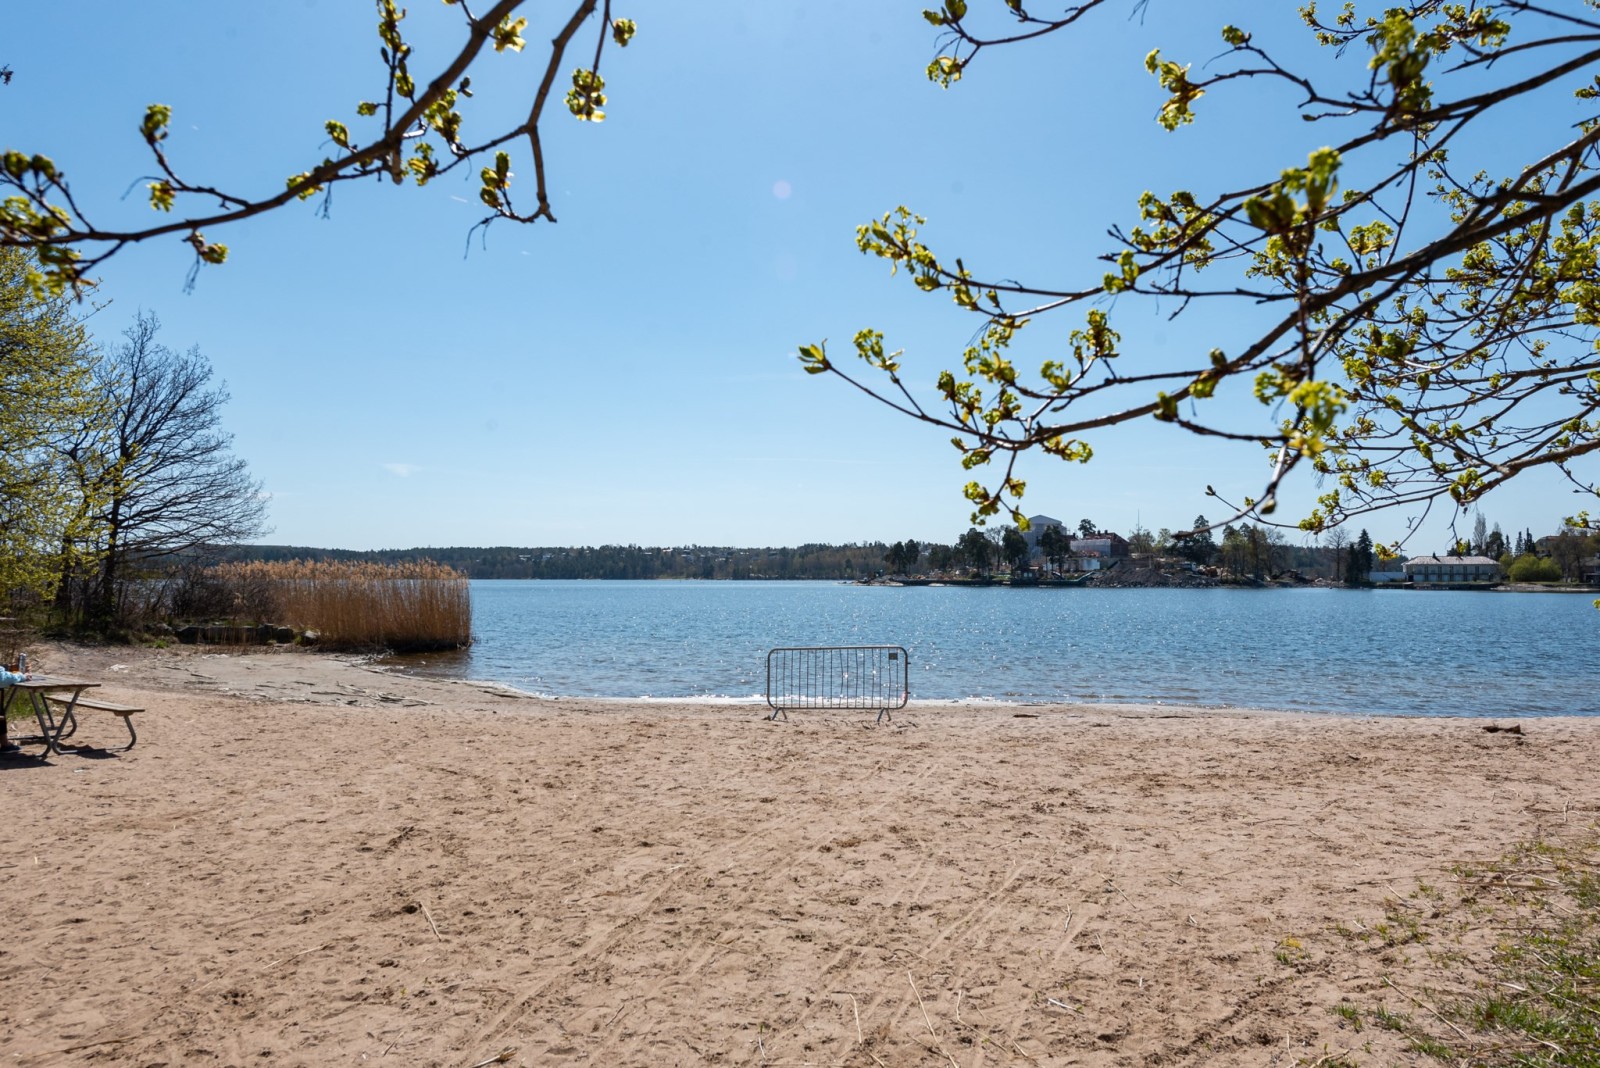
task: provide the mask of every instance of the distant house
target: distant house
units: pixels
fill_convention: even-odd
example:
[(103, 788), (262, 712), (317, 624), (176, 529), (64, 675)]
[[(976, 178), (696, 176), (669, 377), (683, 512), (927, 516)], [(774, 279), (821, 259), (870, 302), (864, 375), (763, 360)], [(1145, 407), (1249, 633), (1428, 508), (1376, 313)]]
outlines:
[(1498, 582), (1501, 577), (1500, 567), (1496, 561), (1484, 556), (1419, 556), (1408, 560), (1403, 566), (1406, 574), (1412, 582), (1441, 584)]
[(1047, 529), (1051, 527), (1063, 530), (1063, 522), (1059, 520), (1042, 514), (1028, 517), (1029, 529), (1022, 535), (1031, 550), (1037, 550), (1039, 537)]
[(1127, 541), (1118, 534), (1110, 532), (1097, 532), (1087, 537), (1080, 537), (1071, 539), (1072, 552), (1079, 555), (1093, 554), (1106, 561), (1124, 559), (1129, 556), (1129, 547)]

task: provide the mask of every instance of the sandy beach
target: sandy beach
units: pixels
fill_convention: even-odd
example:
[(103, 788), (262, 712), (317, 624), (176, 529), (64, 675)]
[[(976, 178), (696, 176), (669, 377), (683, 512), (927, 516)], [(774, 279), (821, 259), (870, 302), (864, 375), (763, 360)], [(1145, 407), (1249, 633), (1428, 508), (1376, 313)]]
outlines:
[[(1023, 707), (912, 706), (881, 727), (859, 713), (810, 713), (767, 724), (763, 708), (531, 699), (492, 685), (418, 679), (320, 653), (53, 647), (38, 650), (34, 669), (103, 680), (104, 699), (144, 706), (135, 749), (0, 758), (7, 848), (0, 857), (0, 1065), (925, 1065), (1274, 1065), (1431, 1063), (1390, 1030), (1353, 1027), (1340, 1003), (1424, 1015), (1441, 991), (1469, 986), (1498, 932), (1456, 928), (1444, 962), (1439, 938), (1407, 938), (1462, 881), (1460, 866), (1491, 860), (1531, 838), (1579, 839), (1600, 824), (1600, 719), (1398, 719), (1122, 706)], [(84, 713), (74, 742), (115, 747), (126, 737), (112, 716)]]

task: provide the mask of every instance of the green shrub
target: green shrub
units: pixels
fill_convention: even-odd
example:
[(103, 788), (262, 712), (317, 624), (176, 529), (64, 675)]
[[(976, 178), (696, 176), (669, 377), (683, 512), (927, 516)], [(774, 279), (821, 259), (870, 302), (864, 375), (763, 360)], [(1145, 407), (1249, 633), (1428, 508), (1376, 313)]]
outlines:
[(1512, 562), (1509, 569), (1509, 577), (1515, 582), (1546, 582), (1559, 581), (1562, 577), (1560, 568), (1552, 559), (1536, 557), (1532, 554), (1523, 554)]

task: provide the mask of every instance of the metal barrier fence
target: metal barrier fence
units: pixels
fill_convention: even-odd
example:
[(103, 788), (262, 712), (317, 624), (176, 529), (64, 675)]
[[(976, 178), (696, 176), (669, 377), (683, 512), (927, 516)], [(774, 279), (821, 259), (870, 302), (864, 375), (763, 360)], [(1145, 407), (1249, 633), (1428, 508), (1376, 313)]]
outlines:
[(848, 647), (797, 647), (773, 649), (768, 653), (766, 699), (772, 710), (769, 720), (776, 720), (780, 714), (787, 720), (789, 710), (824, 709), (877, 710), (879, 723), (891, 712), (905, 707), (909, 697), (909, 654), (901, 646), (852, 646)]

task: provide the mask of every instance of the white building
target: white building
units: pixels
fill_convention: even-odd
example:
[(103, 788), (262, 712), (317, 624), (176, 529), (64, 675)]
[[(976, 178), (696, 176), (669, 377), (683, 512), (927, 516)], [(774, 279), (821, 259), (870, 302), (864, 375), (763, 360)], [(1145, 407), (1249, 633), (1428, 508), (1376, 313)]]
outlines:
[(1413, 583), (1479, 583), (1498, 582), (1501, 577), (1500, 567), (1496, 561), (1484, 556), (1419, 556), (1408, 560), (1403, 566), (1406, 575)]

